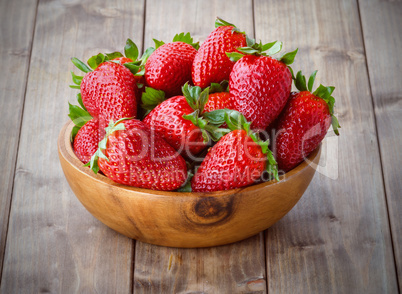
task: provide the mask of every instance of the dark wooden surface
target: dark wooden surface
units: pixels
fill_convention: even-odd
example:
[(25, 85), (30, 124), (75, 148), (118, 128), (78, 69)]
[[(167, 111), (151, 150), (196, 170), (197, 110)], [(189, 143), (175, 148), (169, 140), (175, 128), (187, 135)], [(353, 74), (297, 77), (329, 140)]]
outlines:
[[(3, 74), (0, 83), (1, 140), (0, 145), (0, 293), (9, 293), (399, 293), (402, 281), (402, 155), (402, 85), (400, 78), (402, 71), (402, 2), (373, 0), (242, 1), (158, 1), (154, 0), (136, 1), (118, 0), (106, 3), (99, 0), (75, 1), (52, 1), (0, 0), (0, 65)], [(177, 33), (190, 31), (195, 39), (202, 42), (213, 29), (215, 16), (224, 18), (264, 42), (279, 40), (284, 42), (284, 51), (299, 50), (293, 69), (302, 69), (307, 74), (318, 68), (317, 83), (335, 86), (336, 110), (342, 127), (339, 139), (330, 132), (324, 142), (321, 162), (316, 175), (303, 197), (290, 213), (268, 230), (238, 243), (206, 249), (181, 249), (156, 246), (131, 240), (109, 229), (90, 215), (72, 193), (63, 175), (58, 161), (56, 144), (58, 132), (67, 120), (67, 102), (75, 102), (76, 91), (69, 89), (71, 64), (70, 58), (74, 56), (84, 59), (96, 53), (121, 50), (129, 36), (142, 48), (152, 45), (152, 38), (168, 41)]]

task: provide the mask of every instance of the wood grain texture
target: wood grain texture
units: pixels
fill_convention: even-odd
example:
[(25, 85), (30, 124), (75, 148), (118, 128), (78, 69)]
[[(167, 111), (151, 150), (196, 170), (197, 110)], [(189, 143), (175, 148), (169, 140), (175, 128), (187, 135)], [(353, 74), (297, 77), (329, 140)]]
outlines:
[(32, 41), (34, 24), (36, 12), (37, 1), (31, 1), (19, 0), (17, 1), (0, 1), (0, 25), (1, 29), (0, 38), (0, 67), (4, 73), (0, 81), (0, 135), (2, 139), (0, 142), (0, 214), (0, 279), (1, 275), (8, 223), (13, 183), (19, 138), (23, 107)]
[(134, 293), (266, 293), (266, 283), (264, 253), (263, 235), (261, 234), (234, 244), (200, 249), (184, 249), (161, 247), (140, 242), (136, 242), (136, 247), (134, 285)]
[[(236, 243), (230, 246), (200, 249), (170, 249), (137, 242), (134, 277), (134, 293), (141, 293), (250, 293), (266, 293), (264, 260), (262, 236), (258, 235), (245, 242)], [(214, 28), (214, 21), (217, 16), (235, 24), (241, 29), (253, 33), (252, 1), (184, 1), (176, 1), (172, 2), (151, 0), (146, 2), (146, 22), (144, 43), (146, 47), (153, 45), (152, 38), (170, 41), (176, 33), (185, 32), (190, 32), (195, 40), (204, 41), (209, 34)], [(248, 287), (246, 281), (256, 281), (256, 288)], [(172, 268), (168, 270), (169, 260), (172, 260)]]
[(282, 40), (286, 51), (299, 47), (299, 52), (293, 67), (295, 71), (302, 69), (308, 76), (314, 69), (319, 69), (316, 86), (320, 83), (335, 86), (336, 110), (342, 128), (338, 139), (329, 135), (324, 146), (321, 174), (317, 174), (302, 199), (289, 214), (266, 232), (268, 293), (290, 293), (297, 289), (299, 293), (397, 293), (397, 286), (382, 178), (380, 161), (370, 89), (365, 60), (357, 3), (352, 1), (269, 1), (255, 0), (256, 37), (265, 41)]
[(360, 12), (370, 81), (378, 132), (386, 194), (397, 269), (399, 285), (400, 290), (402, 286), (402, 204), (401, 198), (402, 192), (402, 156), (401, 152), (402, 146), (402, 85), (400, 81), (402, 74), (402, 24), (401, 20), (402, 14), (402, 1), (379, 1), (371, 0), (369, 1), (359, 1)]
[(183, 32), (190, 32), (194, 40), (203, 42), (214, 28), (216, 17), (219, 17), (227, 21), (236, 25), (240, 30), (245, 31), (252, 36), (254, 31), (252, 9), (252, 1), (249, 0), (243, 1), (238, 0), (234, 1), (219, 1), (215, 0), (199, 1), (169, 1), (147, 0), (146, 5), (146, 20), (144, 40), (145, 47), (154, 46), (153, 39), (162, 40), (166, 42), (171, 42), (175, 34)]
[[(68, 101), (75, 103), (76, 90), (70, 89), (71, 77), (69, 71), (74, 69), (69, 59), (75, 55), (85, 60), (93, 54), (100, 52), (110, 52), (124, 47), (126, 38), (142, 32), (143, 18), (143, 2), (115, 1), (110, 5), (97, 0), (92, 1), (40, 1), (38, 11), (24, 110), (9, 226), (0, 293), (132, 293), (132, 271), (133, 241), (109, 229), (91, 216), (79, 202), (69, 188), (59, 164), (57, 153), (57, 136), (63, 124), (67, 121)], [(131, 37), (141, 45), (141, 40)]]

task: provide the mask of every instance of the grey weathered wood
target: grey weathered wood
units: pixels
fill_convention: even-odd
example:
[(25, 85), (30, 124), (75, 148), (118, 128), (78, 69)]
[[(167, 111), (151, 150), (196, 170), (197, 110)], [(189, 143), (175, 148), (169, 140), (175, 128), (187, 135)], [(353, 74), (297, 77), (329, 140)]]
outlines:
[[(71, 77), (69, 71), (74, 69), (69, 59), (74, 56), (85, 60), (95, 53), (119, 50), (124, 47), (126, 38), (130, 37), (141, 46), (144, 6), (142, 1), (114, 1), (111, 5), (101, 1), (40, 1), (38, 11), (30, 66), (16, 170), (3, 273), (0, 293), (93, 293), (132, 293), (132, 262), (134, 246), (133, 241), (111, 230), (92, 217), (78, 201), (68, 186), (59, 164), (56, 144), (59, 131), (67, 119), (68, 101), (75, 103), (76, 90), (70, 89)], [(20, 90), (15, 82), (10, 90), (15, 89)]]
[[(244, 241), (226, 246), (200, 249), (183, 249), (160, 247), (138, 242), (136, 244), (136, 249), (134, 277), (134, 293), (266, 293), (266, 285), (263, 234), (261, 234)], [(214, 28), (214, 22), (217, 16), (235, 24), (241, 29), (253, 34), (252, 1), (232, 1), (231, 3), (222, 1), (180, 1), (162, 2), (154, 0), (146, 2), (146, 22), (144, 43), (146, 47), (153, 45), (152, 38), (169, 42), (177, 32), (190, 32), (195, 40), (202, 42)]]
[(2, 139), (0, 141), (0, 201), (0, 278), (1, 276), (5, 244), (6, 240), (11, 198), (17, 153), (20, 129), (26, 84), (32, 40), (36, 11), (37, 1), (28, 1), (20, 0), (18, 1), (0, 1), (0, 25), (1, 29), (0, 38), (0, 67), (2, 70), (2, 76), (0, 80), (0, 136)]
[(194, 40), (203, 42), (214, 28), (214, 23), (217, 16), (227, 21), (236, 25), (240, 30), (244, 31), (253, 36), (253, 28), (252, 1), (248, 0), (242, 1), (238, 0), (234, 1), (220, 1), (216, 0), (198, 1), (167, 1), (147, 0), (146, 5), (146, 20), (144, 40), (145, 47), (154, 46), (152, 39), (162, 40), (168, 42), (172, 40), (175, 34), (183, 32), (190, 32)]
[(197, 249), (185, 249), (162, 247), (136, 242), (135, 270), (134, 275), (134, 293), (266, 293), (266, 284), (263, 237), (262, 233), (257, 236), (233, 244), (216, 247)]
[(370, 81), (376, 118), (378, 135), (380, 146), (385, 188), (388, 205), (389, 216), (393, 240), (394, 250), (400, 290), (402, 283), (402, 203), (401, 199), (402, 191), (402, 156), (401, 152), (402, 146), (402, 84), (400, 80), (402, 73), (402, 1), (379, 1), (371, 0), (369, 1), (359, 1), (360, 12)]
[(298, 59), (292, 67), (295, 71), (302, 69), (307, 76), (315, 69), (319, 70), (316, 83), (337, 86), (334, 95), (337, 100), (336, 111), (342, 127), (339, 138), (329, 135), (324, 146), (321, 173), (317, 174), (302, 199), (286, 217), (266, 232), (268, 293), (292, 293), (297, 289), (297, 293), (397, 293), (397, 286), (381, 169), (373, 109), (371, 98), (357, 3), (352, 1), (274, 1), (269, 3), (261, 0), (255, 0), (255, 12), (256, 36), (266, 41), (279, 40), (284, 41), (284, 50), (289, 51), (299, 47)]

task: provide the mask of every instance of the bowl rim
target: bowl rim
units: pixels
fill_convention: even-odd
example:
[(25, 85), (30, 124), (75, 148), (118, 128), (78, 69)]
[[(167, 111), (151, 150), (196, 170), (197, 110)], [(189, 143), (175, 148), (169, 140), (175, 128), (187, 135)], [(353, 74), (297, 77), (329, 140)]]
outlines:
[(93, 172), (80, 161), (74, 152), (70, 139), (72, 130), (74, 126), (74, 122), (70, 121), (65, 123), (59, 134), (57, 143), (59, 155), (63, 157), (75, 170), (88, 176), (97, 182), (101, 182), (129, 192), (130, 191), (137, 193), (163, 197), (176, 197), (180, 196), (189, 197), (201, 197), (210, 196), (208, 197), (226, 196), (239, 193), (240, 192), (250, 192), (271, 186), (279, 185), (284, 182), (288, 181), (301, 171), (311, 165), (308, 163), (313, 161), (318, 156), (320, 156), (321, 150), (321, 144), (305, 158), (309, 160), (309, 162), (305, 160), (288, 172), (280, 176), (280, 181), (273, 180), (235, 189), (211, 192), (188, 192), (166, 191), (162, 191), (143, 188), (134, 187), (118, 183), (117, 183), (100, 173), (96, 174)]

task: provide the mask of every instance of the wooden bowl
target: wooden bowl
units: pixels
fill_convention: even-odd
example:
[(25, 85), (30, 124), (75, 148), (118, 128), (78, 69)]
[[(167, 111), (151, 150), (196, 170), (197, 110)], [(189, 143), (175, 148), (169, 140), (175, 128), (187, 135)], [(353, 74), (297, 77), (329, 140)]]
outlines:
[[(84, 206), (92, 215), (111, 228), (122, 234), (134, 239), (153, 244), (174, 247), (206, 247), (232, 243), (252, 236), (268, 228), (284, 216), (300, 199), (313, 177), (315, 169), (305, 161), (282, 177), (280, 182), (272, 181), (232, 190), (212, 193), (189, 193), (156, 191), (126, 186), (114, 182), (101, 174), (96, 175), (77, 158), (73, 151), (70, 141), (70, 136), (73, 125), (72, 121), (63, 127), (58, 138), (58, 147), (60, 162), (66, 178), (72, 190)], [(318, 164), (321, 149), (317, 148), (308, 158), (311, 162)]]

